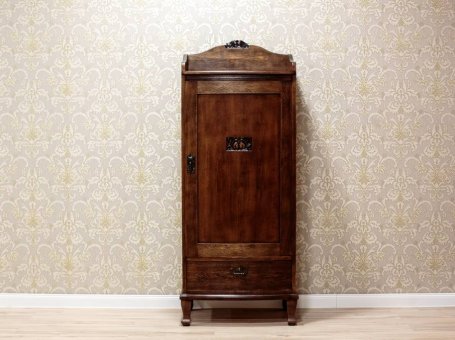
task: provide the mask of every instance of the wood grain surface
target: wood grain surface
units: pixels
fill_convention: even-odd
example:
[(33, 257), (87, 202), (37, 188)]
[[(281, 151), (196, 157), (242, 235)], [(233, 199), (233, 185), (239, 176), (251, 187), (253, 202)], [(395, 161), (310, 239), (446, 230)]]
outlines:
[[(182, 140), (183, 248), (182, 325), (191, 325), (192, 300), (214, 299), (217, 293), (219, 299), (257, 298), (277, 296), (286, 308), (289, 325), (296, 325), (295, 312), (297, 299), (295, 278), (296, 220), (295, 120), (296, 112), (295, 64), (290, 55), (276, 54), (256, 46), (239, 49), (230, 49), (219, 46), (202, 53), (185, 56), (182, 65)], [(276, 257), (289, 257), (288, 262), (279, 261)]]

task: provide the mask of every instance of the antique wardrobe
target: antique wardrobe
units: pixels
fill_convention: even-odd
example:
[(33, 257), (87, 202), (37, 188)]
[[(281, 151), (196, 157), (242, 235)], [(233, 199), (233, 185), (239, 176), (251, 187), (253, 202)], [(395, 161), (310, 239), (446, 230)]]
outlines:
[(183, 288), (180, 296), (183, 314), (182, 324), (189, 326), (193, 300), (282, 300), (287, 313), (288, 325), (296, 325), (295, 315), (297, 299), (295, 276), (295, 112), (296, 68), (291, 55), (275, 54), (257, 46), (250, 46), (242, 41), (234, 41), (223, 46), (219, 46), (199, 54), (185, 55), (182, 65), (182, 159), (183, 223)]

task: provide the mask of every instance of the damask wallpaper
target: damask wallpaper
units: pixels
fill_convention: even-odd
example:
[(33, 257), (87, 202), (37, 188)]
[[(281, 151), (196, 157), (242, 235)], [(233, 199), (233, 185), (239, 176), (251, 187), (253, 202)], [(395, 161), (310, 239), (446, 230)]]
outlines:
[(237, 38), (279, 53), (292, 53), (298, 68), (298, 279), (301, 293), (455, 292), (455, 2), (451, 0), (210, 0), (21, 0), (0, 0), (0, 292), (177, 294), (181, 286), (180, 64), (184, 53), (196, 53)]

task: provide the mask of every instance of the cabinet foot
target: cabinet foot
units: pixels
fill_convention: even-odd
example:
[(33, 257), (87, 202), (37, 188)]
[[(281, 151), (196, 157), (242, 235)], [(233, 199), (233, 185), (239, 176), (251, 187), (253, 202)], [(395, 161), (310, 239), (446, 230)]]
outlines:
[(288, 325), (293, 326), (295, 326), (297, 323), (296, 316), (296, 312), (297, 300), (287, 300), (287, 309), (288, 321)]
[(181, 305), (183, 316), (181, 322), (182, 325), (185, 326), (190, 326), (191, 322), (191, 311), (193, 303), (193, 301), (191, 300), (181, 300)]

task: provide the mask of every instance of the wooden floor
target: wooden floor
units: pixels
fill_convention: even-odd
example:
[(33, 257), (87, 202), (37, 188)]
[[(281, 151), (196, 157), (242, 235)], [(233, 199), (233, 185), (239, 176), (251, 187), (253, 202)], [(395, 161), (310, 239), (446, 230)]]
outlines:
[(0, 309), (0, 339), (218, 339), (274, 339), (278, 338), (295, 339), (419, 339), (455, 339), (455, 308), (414, 308), (412, 309), (346, 309), (342, 310), (324, 309), (299, 310), (299, 321), (297, 327), (286, 326), (284, 311), (273, 309), (215, 309), (195, 310), (192, 314), (192, 326), (187, 327), (180, 326), (180, 310), (129, 310), (105, 309)]

